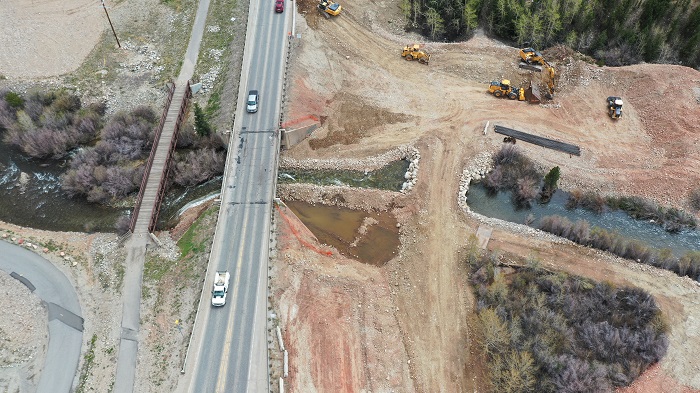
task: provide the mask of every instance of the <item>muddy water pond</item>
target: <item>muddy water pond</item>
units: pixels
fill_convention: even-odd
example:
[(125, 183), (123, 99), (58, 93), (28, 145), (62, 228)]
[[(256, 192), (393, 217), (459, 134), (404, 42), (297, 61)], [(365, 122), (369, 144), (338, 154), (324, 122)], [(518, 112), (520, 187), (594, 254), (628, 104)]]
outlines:
[(319, 204), (315, 205), (298, 201), (284, 202), (313, 234), (318, 238), (319, 242), (333, 246), (343, 255), (371, 265), (382, 266), (396, 255), (400, 243), (396, 219), (390, 212), (369, 212)]

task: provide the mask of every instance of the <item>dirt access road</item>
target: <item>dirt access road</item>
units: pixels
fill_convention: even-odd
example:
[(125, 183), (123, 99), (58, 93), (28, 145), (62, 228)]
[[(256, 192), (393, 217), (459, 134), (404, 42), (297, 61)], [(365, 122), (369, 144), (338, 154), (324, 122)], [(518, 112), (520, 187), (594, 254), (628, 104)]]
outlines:
[[(486, 390), (483, 363), (475, 349), (474, 303), (460, 251), (482, 223), (480, 218), (463, 212), (457, 206), (458, 182), (464, 167), (481, 152), (496, 152), (503, 137), (483, 130), (487, 121), (581, 146), (582, 156), (576, 157), (519, 142), (518, 146), (545, 168), (561, 166), (561, 188), (583, 187), (604, 193), (645, 196), (661, 203), (686, 208), (686, 196), (700, 179), (700, 127), (693, 119), (700, 117), (700, 72), (688, 68), (664, 65), (640, 65), (618, 68), (597, 67), (564, 50), (544, 52), (561, 73), (556, 99), (541, 106), (494, 98), (486, 92), (488, 81), (508, 78), (520, 85), (532, 75), (516, 68), (517, 49), (479, 35), (466, 42), (455, 44), (425, 43), (425, 49), (433, 55), (429, 66), (403, 61), (398, 54), (402, 45), (425, 40), (402, 32), (398, 3), (358, 1), (346, 4), (340, 17), (326, 20), (318, 15), (311, 0), (296, 3), (304, 17), (296, 24), (302, 40), (295, 40), (287, 116), (290, 121), (308, 115), (320, 116), (322, 125), (309, 140), (284, 153), (288, 158), (330, 160), (372, 157), (403, 144), (413, 145), (421, 152), (418, 186), (407, 195), (334, 189), (309, 191), (307, 187), (282, 187), (282, 194), (291, 199), (307, 199), (315, 193), (317, 202), (352, 206), (369, 205), (394, 213), (400, 225), (401, 246), (397, 257), (383, 267), (371, 267), (338, 255), (324, 256), (323, 245), (303, 246), (313, 239), (287, 211), (279, 216), (279, 263), (273, 273), (272, 285), (290, 355), (291, 375), (287, 385), (294, 391), (370, 391), (469, 392)], [(647, 373), (630, 391), (689, 391), (681, 386), (700, 388), (696, 313), (700, 311), (699, 287), (689, 280), (566, 243), (553, 242), (547, 237), (512, 225), (488, 220), (494, 230), (488, 247), (510, 255), (539, 258), (543, 264), (601, 280), (644, 287), (655, 295), (672, 324), (671, 345), (661, 365)], [(625, 98), (624, 118), (614, 123), (606, 114), (605, 99), (612, 94)]]

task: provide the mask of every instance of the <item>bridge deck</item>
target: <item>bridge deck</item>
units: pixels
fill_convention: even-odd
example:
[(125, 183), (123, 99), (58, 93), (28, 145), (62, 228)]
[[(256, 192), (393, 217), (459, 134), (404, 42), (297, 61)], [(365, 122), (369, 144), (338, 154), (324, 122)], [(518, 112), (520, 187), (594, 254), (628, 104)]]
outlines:
[(166, 167), (170, 146), (176, 130), (175, 129), (180, 110), (181, 105), (185, 97), (187, 86), (186, 82), (176, 85), (172, 101), (168, 109), (162, 132), (159, 140), (153, 142), (158, 144), (143, 195), (135, 225), (133, 231), (134, 235), (148, 233), (150, 221), (154, 211), (162, 179), (165, 174)]

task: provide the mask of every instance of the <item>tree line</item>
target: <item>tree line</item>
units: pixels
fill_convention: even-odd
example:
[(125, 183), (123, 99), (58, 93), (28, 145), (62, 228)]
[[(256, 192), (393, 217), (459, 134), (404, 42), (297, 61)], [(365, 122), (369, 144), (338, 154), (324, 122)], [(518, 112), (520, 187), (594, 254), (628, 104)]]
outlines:
[(526, 45), (541, 48), (562, 44), (594, 57), (599, 63), (614, 66), (645, 62), (680, 64), (696, 68), (700, 68), (700, 3), (696, 0), (622, 0), (618, 1), (582, 0), (401, 0), (401, 8), (411, 27), (419, 29), (431, 39), (452, 41), (468, 38), (476, 28), (481, 27), (490, 34), (520, 46)]

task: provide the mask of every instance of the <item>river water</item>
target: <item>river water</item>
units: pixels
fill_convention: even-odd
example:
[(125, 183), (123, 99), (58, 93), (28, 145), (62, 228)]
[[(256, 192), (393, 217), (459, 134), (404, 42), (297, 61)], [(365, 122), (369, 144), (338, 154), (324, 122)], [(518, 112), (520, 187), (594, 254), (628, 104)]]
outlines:
[(560, 190), (556, 191), (550, 202), (546, 204), (533, 203), (531, 207), (517, 207), (512, 203), (512, 192), (500, 192), (495, 195), (491, 193), (480, 183), (471, 183), (468, 193), (468, 204), (471, 210), (482, 215), (516, 223), (524, 224), (534, 219), (531, 226), (537, 226), (541, 217), (552, 215), (557, 215), (565, 217), (572, 221), (585, 220), (592, 226), (600, 227), (610, 231), (614, 231), (627, 238), (639, 240), (653, 248), (662, 249), (667, 248), (672, 250), (677, 257), (688, 251), (700, 251), (700, 230), (684, 230), (678, 233), (669, 233), (660, 226), (648, 221), (633, 219), (624, 212), (620, 211), (610, 211), (599, 214), (580, 208), (570, 210), (565, 207), (569, 194)]
[[(24, 157), (17, 150), (0, 141), (0, 220), (17, 225), (39, 229), (55, 231), (96, 232), (115, 232), (115, 224), (120, 215), (129, 215), (133, 207), (115, 208), (87, 202), (84, 198), (69, 198), (60, 188), (60, 176), (66, 169), (68, 160), (37, 160)], [(221, 176), (196, 187), (186, 188), (174, 188), (166, 193), (163, 202), (163, 207), (159, 216), (159, 228), (176, 222), (178, 210), (188, 202), (208, 194), (219, 192), (221, 185)], [(25, 181), (20, 183), (20, 177), (24, 177)]]
[(400, 191), (404, 181), (404, 176), (407, 171), (410, 164), (409, 160), (398, 160), (392, 162), (377, 170), (364, 172), (360, 171), (312, 170), (280, 169), (278, 177), (278, 182), (283, 184), (294, 183), (307, 183), (326, 186), (332, 185), (341, 186), (349, 186), (363, 188), (371, 188), (395, 191)]

